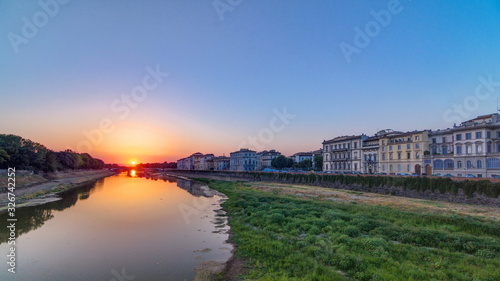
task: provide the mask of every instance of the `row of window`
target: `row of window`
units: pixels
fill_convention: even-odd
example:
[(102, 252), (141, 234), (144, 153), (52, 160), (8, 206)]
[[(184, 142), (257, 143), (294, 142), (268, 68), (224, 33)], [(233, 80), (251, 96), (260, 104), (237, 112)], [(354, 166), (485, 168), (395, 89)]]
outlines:
[[(483, 137), (482, 132), (475, 132), (474, 135), (475, 135), (475, 139), (482, 139)], [(465, 140), (471, 140), (473, 134), (471, 133), (466, 133), (464, 134)], [(455, 135), (455, 139), (459, 141), (462, 140), (462, 133), (460, 133)], [(486, 133), (486, 138), (491, 138), (491, 133), (492, 132), (488, 131)], [(496, 131), (496, 137), (499, 138), (500, 138), (500, 131)], [(433, 140), (434, 142), (434, 139)]]
[[(414, 145), (415, 149), (419, 149), (420, 148), (420, 144), (419, 143), (415, 143)], [(406, 144), (406, 149), (411, 149), (411, 144)], [(397, 150), (402, 150), (402, 145), (397, 145)], [(389, 151), (393, 151), (393, 147), (392, 145), (388, 147)], [(384, 151), (385, 151), (385, 147), (381, 147), (381, 150)]]
[[(402, 158), (402, 152), (397, 152), (397, 160), (401, 160)], [(415, 153), (415, 159), (420, 159), (420, 153), (421, 152), (417, 151)], [(411, 159), (411, 152), (407, 152), (406, 154), (406, 158), (404, 159)], [(386, 160), (386, 153), (382, 153), (381, 156), (381, 160)], [(387, 154), (389, 154), (389, 160), (393, 160), (393, 154), (392, 152)]]
[[(351, 143), (342, 143), (344, 144), (326, 145), (325, 148), (325, 152), (328, 152), (330, 148), (331, 151), (338, 149), (350, 149), (351, 147)], [(358, 146), (358, 142), (354, 142), (353, 144), (353, 148), (356, 149)]]
[[(412, 138), (410, 137), (407, 138), (391, 139), (387, 142), (388, 144), (391, 143), (397, 142), (412, 141)], [(419, 141), (420, 140), (419, 136), (415, 136), (415, 141)], [(382, 145), (385, 145), (386, 144), (385, 140), (382, 140)]]
[[(400, 164), (398, 164), (397, 167), (397, 171), (399, 172), (403, 172), (402, 168), (404, 167)], [(411, 172), (411, 167), (408, 163), (408, 165), (406, 165), (406, 169), (405, 172)], [(389, 170), (389, 172), (394, 172), (393, 170), (393, 166), (391, 163), (389, 166), (388, 164)], [(386, 172), (386, 165), (382, 165), (382, 172)]]

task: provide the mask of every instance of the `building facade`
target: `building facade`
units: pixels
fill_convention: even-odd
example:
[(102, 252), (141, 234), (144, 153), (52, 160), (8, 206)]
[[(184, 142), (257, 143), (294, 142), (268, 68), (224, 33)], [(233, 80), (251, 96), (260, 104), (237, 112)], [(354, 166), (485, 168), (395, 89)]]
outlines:
[(459, 125), (445, 130), (439, 130), (435, 131), (430, 134), (431, 142), (431, 149), (429, 155), (424, 159), (425, 164), (433, 174), (440, 175), (450, 175), (460, 177), (470, 176), (477, 177), (491, 177), (500, 175), (500, 115), (496, 113), (494, 114), (482, 115), (470, 120), (463, 122)]
[(260, 152), (256, 154), (256, 170), (262, 170), (268, 168), (272, 168), (272, 163), (271, 165), (272, 160), (281, 155), (281, 153), (273, 149), (268, 151), (267, 150)]
[(328, 140), (323, 141), (323, 171), (330, 172), (362, 172), (362, 151), (363, 143), (368, 137), (364, 135), (350, 136), (343, 136)]
[(230, 158), (225, 156), (218, 156), (220, 157), (215, 157), (213, 160), (214, 166), (214, 170), (221, 171), (226, 171), (230, 169)]
[(362, 153), (362, 173), (369, 174), (374, 174), (379, 173), (378, 167), (379, 161), (378, 163), (379, 157), (379, 142), (380, 136), (376, 134), (376, 135), (368, 138), (364, 140), (363, 145), (361, 149)]
[(256, 152), (248, 149), (240, 149), (239, 151), (233, 152), (230, 153), (230, 170), (233, 171), (254, 171), (256, 167), (257, 158), (256, 156)]
[(404, 132), (406, 133), (388, 131), (382, 136), (379, 139), (379, 166), (378, 168), (381, 173), (398, 174), (416, 174), (421, 175), (423, 172), (422, 167), (424, 152), (429, 150), (429, 130), (422, 130), (420, 131)]

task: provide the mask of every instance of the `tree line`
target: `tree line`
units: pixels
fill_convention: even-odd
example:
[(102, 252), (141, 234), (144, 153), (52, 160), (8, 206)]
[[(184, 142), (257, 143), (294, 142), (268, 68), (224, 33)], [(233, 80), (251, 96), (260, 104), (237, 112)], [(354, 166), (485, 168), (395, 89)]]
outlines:
[(10, 166), (20, 170), (28, 170), (48, 172), (52, 172), (70, 169), (102, 169), (105, 165), (103, 161), (93, 157), (87, 153), (78, 153), (71, 150), (66, 150), (57, 152), (47, 148), (42, 144), (11, 134), (0, 134), (0, 169), (6, 169)]
[[(274, 168), (278, 169), (289, 168), (307, 170), (311, 170), (313, 166), (313, 161), (310, 159), (306, 159), (298, 163), (293, 160), (293, 158), (282, 156), (284, 155), (279, 155), (278, 157), (274, 158), (271, 162), (271, 166)], [(315, 156), (314, 158), (314, 162), (316, 169), (321, 171), (322, 169), (323, 164), (323, 160), (321, 156)]]
[(177, 168), (177, 163), (175, 162), (166, 162), (166, 161), (162, 163), (141, 163), (136, 165), (135, 167), (138, 168), (149, 168), (166, 169), (173, 169)]

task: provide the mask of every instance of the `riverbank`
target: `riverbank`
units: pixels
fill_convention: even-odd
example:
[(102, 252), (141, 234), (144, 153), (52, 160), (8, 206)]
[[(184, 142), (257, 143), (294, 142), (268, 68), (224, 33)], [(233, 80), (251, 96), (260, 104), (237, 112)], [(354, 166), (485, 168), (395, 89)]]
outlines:
[[(59, 200), (57, 193), (106, 177), (117, 173), (105, 169), (101, 170), (72, 171), (52, 173), (44, 176), (40, 175), (22, 175), (16, 176), (16, 188), (14, 192), (16, 200), (16, 208), (37, 205)], [(0, 192), (0, 212), (5, 211), (9, 202), (7, 191)], [(7, 177), (0, 177), (0, 188), (7, 187)]]
[(362, 175), (347, 175), (316, 173), (280, 173), (249, 171), (245, 172), (231, 171), (178, 170), (173, 173), (179, 173), (191, 178), (207, 178), (224, 180), (229, 181), (252, 181), (273, 182), (287, 184), (297, 184), (309, 186), (327, 187), (334, 189), (341, 189), (359, 192), (366, 192), (412, 198), (436, 200), (446, 202), (464, 203), (474, 205), (500, 207), (500, 182), (496, 182), (497, 179), (485, 180), (481, 179), (477, 180), (458, 180), (446, 177), (429, 177)]
[(228, 214), (232, 234), (230, 240), (237, 247), (235, 258), (245, 260), (245, 273), (237, 278), (231, 273), (230, 262), (226, 266), (226, 270), (214, 276), (213, 280), (429, 280), (500, 280), (500, 273), (496, 270), (500, 265), (500, 217), (498, 208), (485, 207), (382, 195), (301, 185), (289, 185), (265, 182), (236, 183), (202, 179), (211, 187), (227, 195), (229, 199), (222, 205)]

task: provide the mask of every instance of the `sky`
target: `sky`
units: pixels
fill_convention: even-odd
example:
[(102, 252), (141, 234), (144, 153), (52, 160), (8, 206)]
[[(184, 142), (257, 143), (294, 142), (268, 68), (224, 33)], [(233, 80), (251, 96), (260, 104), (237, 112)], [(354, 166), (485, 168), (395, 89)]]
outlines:
[(87, 152), (110, 163), (151, 162), (175, 161), (196, 152), (226, 155), (243, 147), (255, 150), (276, 149), (286, 155), (319, 149), (323, 140), (343, 135), (372, 134), (387, 128), (401, 131), (447, 128), (476, 116), (496, 112), (500, 89), (500, 1), (440, 1), (382, 0), (378, 1), (218, 0), (147, 0), (143, 1), (51, 0), (29, 1), (1, 0), (0, 5), (0, 133), (15, 134), (43, 144), (53, 150), (72, 149), (79, 152)]

